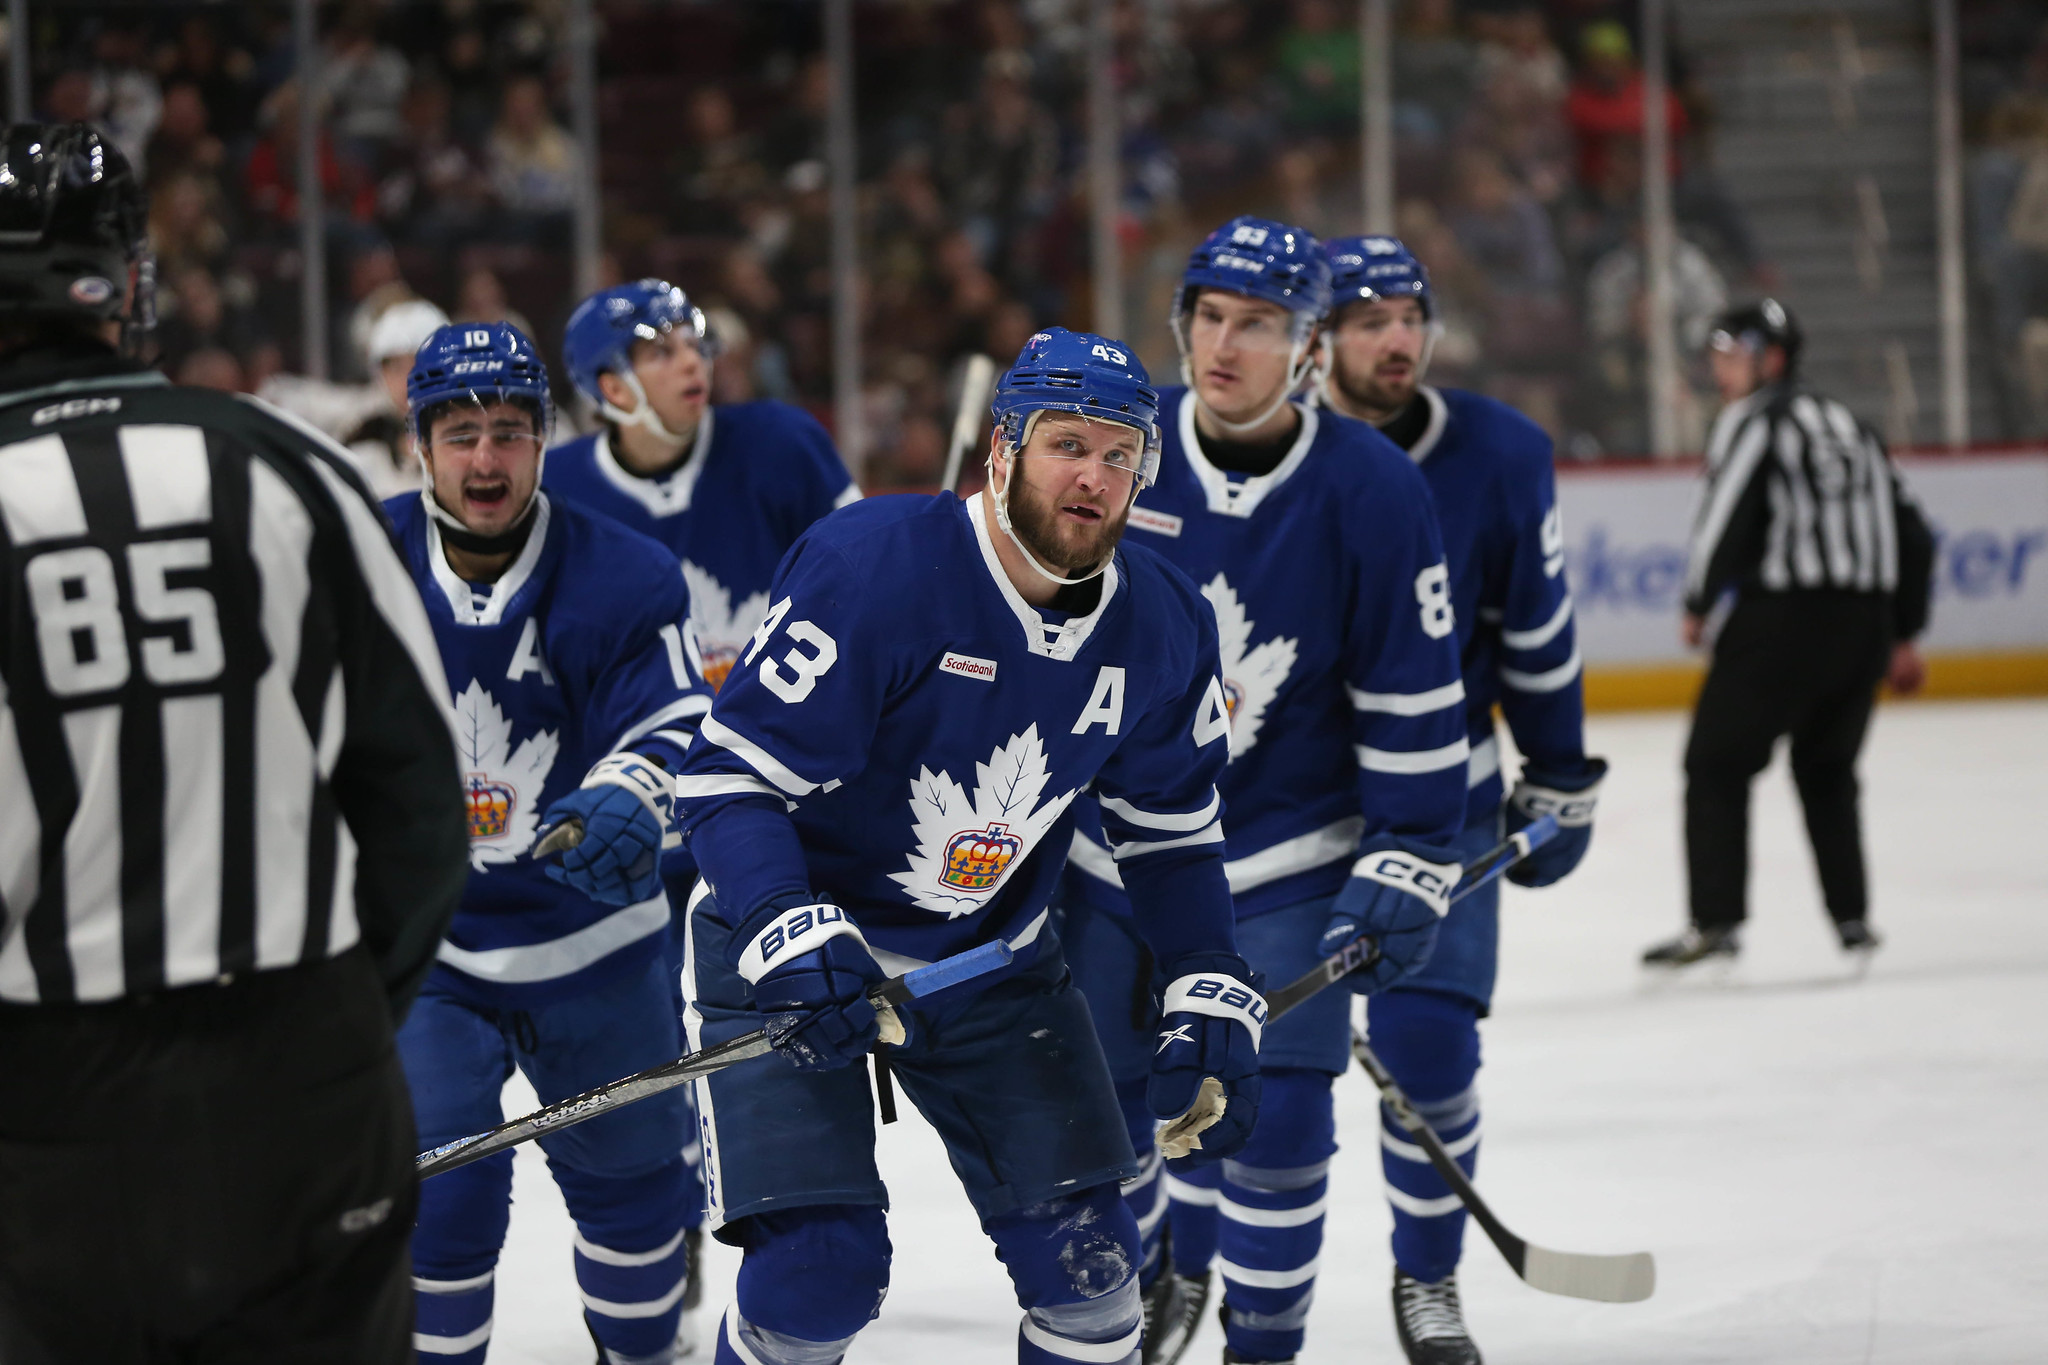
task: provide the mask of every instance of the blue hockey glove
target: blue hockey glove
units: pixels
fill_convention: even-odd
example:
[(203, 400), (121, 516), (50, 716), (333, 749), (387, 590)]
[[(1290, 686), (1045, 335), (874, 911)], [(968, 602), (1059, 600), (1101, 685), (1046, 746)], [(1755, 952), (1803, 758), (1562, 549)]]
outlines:
[(1257, 1056), (1267, 1011), (1257, 980), (1242, 958), (1233, 953), (1209, 952), (1183, 955), (1164, 965), (1169, 981), (1162, 1002), (1159, 1039), (1152, 1062), (1147, 1098), (1153, 1114), (1168, 1125), (1159, 1133), (1160, 1148), (1170, 1156), (1189, 1155), (1195, 1165), (1207, 1164), (1233, 1155), (1243, 1148), (1257, 1119), (1261, 1090)]
[(612, 753), (591, 768), (580, 787), (555, 803), (544, 815), (550, 829), (574, 816), (585, 828), (581, 840), (546, 867), (547, 876), (608, 905), (631, 905), (650, 899), (661, 889), (659, 867), (661, 850), (681, 843), (673, 818), (673, 779), (658, 765), (637, 753)]
[(1346, 885), (1339, 891), (1318, 951), (1330, 957), (1361, 936), (1373, 938), (1379, 955), (1342, 979), (1354, 993), (1371, 995), (1425, 965), (1434, 948), (1439, 922), (1448, 911), (1449, 899), (1462, 870), (1446, 851), (1392, 834), (1367, 840)]
[(1589, 849), (1598, 790), (1609, 764), (1603, 759), (1589, 757), (1578, 771), (1543, 768), (1527, 762), (1506, 806), (1506, 832), (1512, 835), (1546, 813), (1556, 817), (1559, 833), (1505, 873), (1508, 879), (1527, 888), (1552, 885), (1573, 871)]
[(772, 907), (751, 917), (733, 941), (746, 943), (734, 967), (754, 987), (755, 1003), (776, 1050), (801, 1070), (834, 1070), (858, 1060), (872, 1050), (881, 1032), (876, 1010), (867, 998), (868, 991), (886, 979), (857, 928), (841, 907), (826, 902)]

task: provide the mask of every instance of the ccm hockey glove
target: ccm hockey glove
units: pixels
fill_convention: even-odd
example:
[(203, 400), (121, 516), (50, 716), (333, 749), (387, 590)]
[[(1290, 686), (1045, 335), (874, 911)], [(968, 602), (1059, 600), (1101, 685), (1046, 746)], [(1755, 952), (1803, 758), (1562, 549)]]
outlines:
[(1609, 764), (1603, 759), (1587, 758), (1577, 770), (1544, 767), (1527, 762), (1506, 806), (1506, 832), (1512, 835), (1546, 813), (1554, 816), (1559, 827), (1557, 835), (1505, 873), (1509, 880), (1526, 887), (1551, 886), (1574, 870), (1589, 849), (1598, 791)]
[(580, 841), (546, 866), (546, 875), (607, 905), (628, 905), (651, 899), (662, 888), (659, 867), (661, 850), (681, 843), (673, 818), (674, 783), (672, 777), (656, 763), (636, 753), (624, 752), (608, 755), (590, 769), (579, 789), (564, 796), (547, 811), (544, 819), (551, 828), (572, 817), (582, 822), (584, 832)]
[(801, 1070), (835, 1070), (860, 1059), (874, 1048), (881, 1031), (876, 1009), (867, 998), (868, 991), (886, 979), (857, 928), (842, 907), (826, 902), (771, 906), (753, 915), (732, 941), (746, 944), (734, 967), (754, 987), (755, 1003), (776, 1050)]
[(1169, 982), (1162, 1001), (1159, 1040), (1152, 1063), (1147, 1099), (1154, 1115), (1167, 1124), (1158, 1137), (1161, 1149), (1168, 1157), (1191, 1156), (1195, 1164), (1207, 1164), (1233, 1155), (1243, 1148), (1256, 1122), (1261, 1091), (1257, 1056), (1267, 1012), (1256, 978), (1242, 958), (1233, 953), (1207, 952), (1182, 955), (1164, 965)]
[(1440, 921), (1449, 909), (1449, 898), (1463, 869), (1446, 851), (1399, 836), (1380, 835), (1366, 841), (1348, 882), (1338, 893), (1318, 951), (1327, 958), (1362, 936), (1373, 938), (1379, 954), (1343, 979), (1354, 993), (1371, 995), (1425, 965), (1433, 950)]

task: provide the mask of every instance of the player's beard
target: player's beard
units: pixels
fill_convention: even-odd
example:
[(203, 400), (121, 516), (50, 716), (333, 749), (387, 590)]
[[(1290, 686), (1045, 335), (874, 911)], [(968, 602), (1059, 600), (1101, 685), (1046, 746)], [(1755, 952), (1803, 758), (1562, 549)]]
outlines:
[(1008, 511), (1012, 529), (1034, 559), (1064, 577), (1077, 577), (1101, 568), (1116, 548), (1129, 515), (1129, 499), (1121, 508), (1090, 527), (1060, 521), (1058, 498), (1034, 490), (1021, 480), (1011, 492)]
[(1348, 403), (1367, 410), (1396, 413), (1405, 407), (1415, 396), (1420, 384), (1419, 366), (1413, 357), (1408, 357), (1410, 368), (1407, 377), (1397, 386), (1391, 386), (1376, 379), (1369, 370), (1363, 377), (1351, 374), (1349, 368), (1340, 364), (1336, 365), (1334, 377), (1338, 389)]

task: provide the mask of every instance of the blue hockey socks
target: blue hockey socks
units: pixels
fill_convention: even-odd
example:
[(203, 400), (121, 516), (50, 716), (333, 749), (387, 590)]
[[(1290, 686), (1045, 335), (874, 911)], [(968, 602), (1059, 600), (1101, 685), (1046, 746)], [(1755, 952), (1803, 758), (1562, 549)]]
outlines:
[[(1474, 1082), (1480, 1061), (1476, 1006), (1461, 998), (1433, 992), (1395, 990), (1372, 998), (1368, 1006), (1372, 1047), (1418, 1112), (1468, 1176), (1474, 1174), (1481, 1134), (1479, 1102)], [(1381, 1106), (1381, 1142), (1387, 1195), (1393, 1214), (1392, 1248), (1396, 1265), (1416, 1280), (1434, 1284), (1454, 1272), (1460, 1259), (1466, 1214), (1461, 1202), (1429, 1162), (1428, 1156)]]
[(552, 1161), (553, 1174), (575, 1223), (574, 1265), (587, 1320), (605, 1355), (606, 1365), (665, 1365), (672, 1359), (686, 1281), (685, 1228), (687, 1179), (681, 1156), (650, 1172), (632, 1176), (592, 1175)]
[(1225, 1162), (1217, 1208), (1220, 1215), (1219, 1256), (1225, 1287), (1225, 1330), (1230, 1349), (1246, 1361), (1291, 1361), (1300, 1351), (1319, 1266), (1329, 1161), (1336, 1149), (1330, 1074), (1283, 1067), (1266, 1074), (1264, 1109), (1251, 1141), (1237, 1159)]

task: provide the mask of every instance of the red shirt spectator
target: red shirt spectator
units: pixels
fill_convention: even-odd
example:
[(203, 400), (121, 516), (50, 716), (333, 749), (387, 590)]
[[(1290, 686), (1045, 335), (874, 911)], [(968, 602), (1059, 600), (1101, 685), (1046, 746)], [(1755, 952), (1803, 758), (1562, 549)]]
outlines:
[[(1605, 22), (1589, 26), (1582, 37), (1583, 70), (1573, 83), (1566, 101), (1566, 115), (1574, 136), (1576, 172), (1582, 186), (1596, 190), (1605, 183), (1609, 160), (1616, 140), (1640, 144), (1644, 115), (1643, 75), (1635, 63), (1629, 36), (1619, 23)], [(1687, 117), (1681, 101), (1666, 87), (1667, 120), (1674, 171), (1678, 140), (1687, 129)]]
[[(246, 198), (251, 210), (258, 216), (283, 225), (298, 222), (298, 102), (294, 88), (286, 84), (271, 97), (270, 128), (252, 150), (244, 173)], [(329, 213), (343, 213), (359, 221), (368, 221), (374, 210), (373, 188), (359, 176), (346, 174), (324, 129), (318, 142), (320, 180)]]

